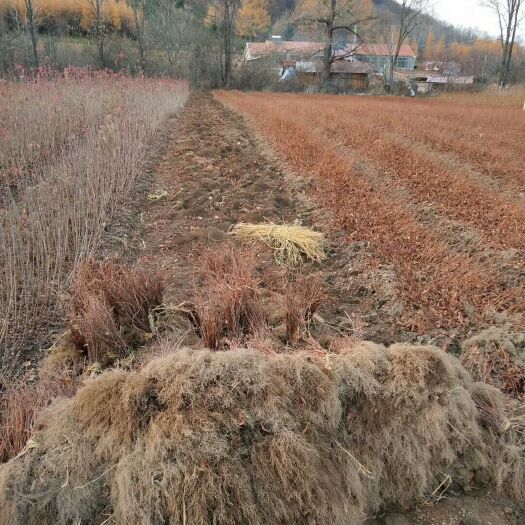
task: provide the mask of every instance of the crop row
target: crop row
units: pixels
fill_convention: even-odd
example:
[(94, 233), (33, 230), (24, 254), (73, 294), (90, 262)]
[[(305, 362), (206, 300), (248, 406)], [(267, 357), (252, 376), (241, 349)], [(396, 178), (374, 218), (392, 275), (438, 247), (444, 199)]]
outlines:
[[(247, 116), (264, 136), (296, 172), (314, 179), (317, 196), (322, 204), (331, 209), (339, 225), (349, 232), (352, 239), (369, 241), (378, 255), (395, 269), (398, 279), (398, 290), (405, 303), (404, 324), (416, 330), (424, 330), (433, 327), (448, 327), (468, 324), (474, 320), (479, 321), (488, 310), (517, 312), (523, 309), (523, 292), (519, 288), (506, 286), (504, 277), (494, 263), (482, 260), (479, 256), (452, 252), (437, 232), (420, 223), (410, 208), (372, 185), (360, 171), (358, 151), (340, 146), (340, 139), (345, 137), (345, 126), (350, 126), (351, 114), (316, 112), (299, 96), (295, 104), (292, 97), (218, 92), (219, 100)], [(362, 149), (366, 150), (370, 144), (364, 140)], [(353, 127), (361, 126), (362, 122), (354, 122)]]
[(340, 107), (320, 106), (313, 104), (305, 104), (303, 100), (290, 97), (273, 97), (271, 103), (275, 110), (293, 114), (295, 120), (303, 119), (304, 125), (315, 129), (331, 139), (359, 152), (363, 157), (371, 159), (388, 172), (411, 191), (416, 202), (431, 202), (445, 215), (459, 221), (465, 222), (478, 230), (487, 241), (496, 248), (525, 248), (525, 206), (507, 198), (503, 195), (488, 190), (485, 184), (475, 178), (464, 173), (459, 174), (432, 157), (420, 151), (410, 142), (399, 136), (394, 130), (390, 131), (377, 128), (373, 118), (356, 115), (349, 111), (341, 111)]

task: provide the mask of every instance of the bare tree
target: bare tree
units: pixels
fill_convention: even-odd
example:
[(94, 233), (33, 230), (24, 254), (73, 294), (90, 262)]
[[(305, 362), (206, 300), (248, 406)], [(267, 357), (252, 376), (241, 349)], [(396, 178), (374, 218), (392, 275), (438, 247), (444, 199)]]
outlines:
[(208, 19), (208, 25), (212, 25), (217, 30), (220, 43), (220, 55), (221, 79), (223, 86), (229, 87), (231, 83), (233, 48), (233, 40), (235, 32), (235, 23), (238, 10), (240, 6), (240, 0), (211, 0)]
[(17, 40), (23, 35), (23, 25), (19, 21), (19, 13), (14, 13), (9, 16), (9, 20), (12, 26), (8, 28), (7, 22), (0, 19), (0, 73), (5, 72), (15, 63), (15, 49)]
[(91, 26), (91, 32), (96, 42), (98, 50), (98, 57), (99, 67), (104, 68), (104, 48), (108, 30), (108, 24), (103, 10), (106, 0), (87, 0), (87, 5), (93, 18), (93, 22)]
[(143, 72), (145, 69), (145, 37), (146, 15), (146, 4), (147, 0), (131, 0), (130, 3), (133, 13), (136, 36), (139, 53), (140, 65)]
[(500, 31), (500, 40), (502, 48), (502, 56), (499, 75), (499, 84), (502, 89), (509, 84), (513, 51), (517, 30), (525, 15), (525, 0), (480, 0), (482, 5), (492, 10), (496, 15), (498, 20)]
[(32, 63), (34, 67), (38, 67), (39, 61), (37, 46), (38, 42), (37, 27), (37, 16), (36, 9), (34, 5), (33, 0), (24, 0), (25, 14), (26, 26), (29, 38), (31, 43), (32, 57)]
[(387, 75), (387, 86), (389, 89), (393, 86), (394, 80), (394, 70), (400, 54), (401, 48), (407, 39), (423, 21), (423, 16), (429, 5), (429, 0), (398, 0), (397, 13), (392, 21), (390, 36), (387, 40), (389, 55), (389, 61)]
[(190, 50), (194, 41), (202, 38), (202, 33), (205, 29), (195, 22), (191, 13), (171, 0), (157, 0), (155, 8), (151, 14), (151, 26), (146, 40), (150, 42), (152, 46), (162, 50), (171, 65), (175, 64), (182, 52)]
[[(331, 65), (336, 61), (345, 59), (352, 55), (361, 44), (361, 39), (358, 33), (360, 23), (375, 19), (371, 15), (359, 19), (352, 12), (353, 0), (304, 0), (297, 8), (292, 19), (295, 22), (305, 25), (315, 26), (322, 31), (324, 36), (323, 63), (321, 78), (321, 89), (329, 90)], [(336, 50), (334, 44), (335, 35), (342, 32), (353, 35), (353, 44), (347, 43), (343, 49)]]

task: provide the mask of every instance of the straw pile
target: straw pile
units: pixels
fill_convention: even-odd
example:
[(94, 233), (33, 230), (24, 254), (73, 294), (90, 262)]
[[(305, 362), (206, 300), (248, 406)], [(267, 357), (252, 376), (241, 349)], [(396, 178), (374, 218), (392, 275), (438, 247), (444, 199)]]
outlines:
[(494, 407), (502, 407), (501, 394), (490, 386), (475, 384), (456, 358), (434, 348), (397, 345), (386, 348), (371, 343), (345, 344), (337, 355), (308, 352), (267, 356), (243, 348), (225, 352), (178, 350), (153, 360), (138, 371), (109, 370), (86, 384), (71, 400), (59, 400), (41, 415), (41, 428), (24, 454), (0, 467), (0, 524), (11, 525), (90, 523), (190, 524), (360, 524), (365, 516), (392, 505), (409, 505), (434, 492), (446, 475), (459, 485), (467, 485), (480, 474), (517, 499), (525, 496), (523, 448), (510, 432), (501, 435), (481, 424), (473, 393)]
[(274, 250), (275, 258), (278, 264), (288, 266), (297, 266), (303, 262), (303, 256), (315, 262), (320, 262), (325, 259), (324, 244), (324, 234), (299, 225), (278, 225), (273, 223), (261, 224), (257, 224), (239, 223), (232, 228), (231, 234), (242, 239), (250, 239), (261, 240)]

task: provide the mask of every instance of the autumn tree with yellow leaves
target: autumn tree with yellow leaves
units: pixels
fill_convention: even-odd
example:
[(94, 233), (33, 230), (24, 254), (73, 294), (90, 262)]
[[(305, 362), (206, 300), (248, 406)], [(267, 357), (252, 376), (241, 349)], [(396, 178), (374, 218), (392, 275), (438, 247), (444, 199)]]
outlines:
[(268, 6), (268, 0), (246, 0), (238, 13), (236, 25), (236, 30), (238, 35), (243, 38), (257, 38), (266, 33), (271, 25), (271, 21)]

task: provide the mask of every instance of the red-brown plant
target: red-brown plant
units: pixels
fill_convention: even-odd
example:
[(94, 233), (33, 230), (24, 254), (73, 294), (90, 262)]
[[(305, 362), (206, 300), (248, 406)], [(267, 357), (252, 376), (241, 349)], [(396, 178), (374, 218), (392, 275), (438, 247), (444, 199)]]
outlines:
[(259, 282), (255, 270), (255, 256), (249, 252), (239, 252), (232, 248), (224, 248), (219, 250), (205, 252), (202, 257), (200, 274), (203, 281), (203, 285), (195, 304), (198, 321), (198, 326), (202, 340), (208, 348), (217, 349), (221, 346), (223, 338), (229, 341), (239, 341), (245, 336), (254, 334), (265, 326), (265, 318), (260, 299)]
[(77, 389), (79, 383), (74, 371), (64, 368), (55, 371), (51, 374), (46, 374), (33, 382), (26, 382), (22, 379), (9, 384), (2, 395), (0, 425), (0, 462), (4, 462), (14, 457), (21, 452), (34, 432), (39, 411), (47, 406), (55, 397), (71, 397)]
[(303, 334), (308, 331), (314, 314), (321, 305), (326, 302), (327, 298), (320, 280), (312, 276), (299, 276), (298, 278), (287, 281), (284, 287), (284, 298), (286, 337), (287, 342), (292, 345), (297, 343)]
[(142, 268), (130, 268), (111, 261), (99, 262), (89, 259), (79, 267), (71, 293), (69, 320), (73, 339), (78, 346), (86, 351), (89, 361), (93, 362), (122, 356), (137, 344), (147, 334), (153, 331), (152, 323), (155, 310), (162, 304), (165, 285), (162, 275), (158, 272)]
[[(524, 214), (522, 205), (480, 183), (465, 178), (462, 173), (449, 172), (434, 159), (426, 159), (407, 141), (403, 141), (385, 129), (374, 128), (375, 104), (403, 105), (399, 100), (382, 103), (382, 99), (362, 99), (325, 96), (254, 94), (220, 92), (216, 95), (222, 101), (245, 115), (281, 155), (293, 170), (315, 181), (315, 195), (321, 204), (330, 209), (338, 224), (348, 232), (349, 240), (369, 242), (372, 250), (396, 272), (397, 290), (404, 303), (403, 317), (399, 321), (406, 327), (422, 332), (429, 329), (459, 327), (482, 322), (488, 311), (495, 311), (515, 315), (518, 323), (525, 308), (524, 282), (508, 280), (497, 258), (487, 258), (484, 251), (474, 252), (451, 249), (439, 228), (430, 227), (418, 218), (415, 206), (430, 200), (439, 213), (478, 227), (487, 249), (525, 246)], [(386, 187), (372, 179), (362, 168), (362, 157), (369, 158), (379, 170), (385, 169), (392, 179), (392, 187)], [(523, 127), (523, 121), (513, 118), (513, 128)], [(395, 189), (405, 192), (405, 198), (399, 198)], [(516, 258), (516, 265), (524, 264)]]

